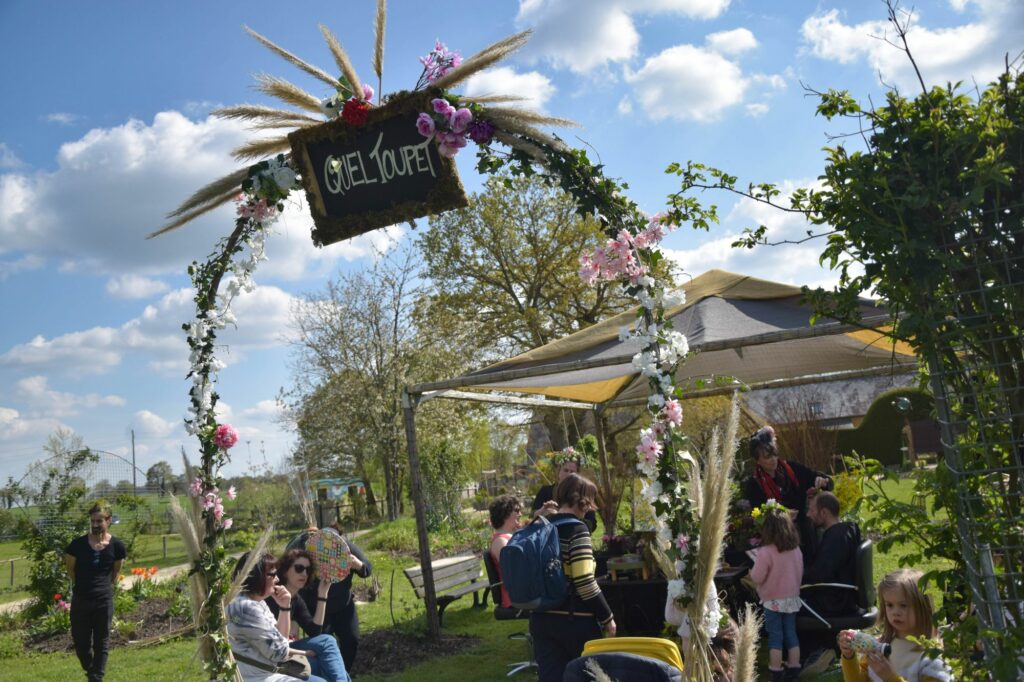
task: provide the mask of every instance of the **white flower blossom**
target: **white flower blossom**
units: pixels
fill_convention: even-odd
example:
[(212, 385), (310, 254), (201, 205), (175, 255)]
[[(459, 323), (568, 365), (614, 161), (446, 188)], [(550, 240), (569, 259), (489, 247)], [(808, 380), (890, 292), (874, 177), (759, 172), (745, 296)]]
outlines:
[(664, 405), (665, 399), (663, 395), (657, 394), (651, 394), (648, 399), (648, 404), (652, 407), (659, 409)]
[(629, 327), (624, 325), (619, 327), (618, 340), (621, 342), (627, 341), (630, 338), (631, 334)]

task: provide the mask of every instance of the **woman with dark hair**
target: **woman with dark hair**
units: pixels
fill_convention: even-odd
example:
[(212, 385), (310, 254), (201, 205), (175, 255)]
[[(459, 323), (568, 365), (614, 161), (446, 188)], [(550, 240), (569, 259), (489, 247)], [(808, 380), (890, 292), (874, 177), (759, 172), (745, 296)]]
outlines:
[(587, 641), (602, 637), (602, 631), (609, 636), (615, 636), (616, 625), (611, 611), (595, 579), (595, 564), (590, 532), (582, 520), (588, 511), (595, 509), (597, 489), (593, 482), (575, 473), (569, 473), (559, 484), (555, 492), (555, 500), (559, 506), (557, 512), (546, 518), (557, 525), (560, 540), (563, 569), (570, 585), (570, 595), (562, 605), (552, 610), (530, 613), (530, 632), (533, 638), (538, 669), (538, 682), (560, 682), (569, 662), (580, 656)]
[(832, 479), (820, 472), (815, 471), (797, 462), (783, 459), (779, 455), (775, 431), (771, 426), (764, 426), (750, 437), (750, 454), (755, 462), (755, 471), (744, 484), (744, 496), (753, 509), (761, 506), (770, 499), (774, 499), (789, 510), (796, 513), (795, 522), (800, 533), (800, 545), (806, 561), (811, 561), (816, 544), (813, 526), (807, 515), (808, 492), (812, 490), (833, 490)]
[[(493, 500), (489, 507), (489, 514), (493, 532), (489, 549), (494, 565), (497, 570), (499, 579), (501, 578), (500, 557), (501, 549), (507, 545), (512, 535), (520, 526), (520, 518), (522, 507), (520, 500), (512, 495), (501, 495)], [(511, 607), (510, 598), (503, 582), (500, 588), (502, 602), (501, 606), (507, 608)]]
[[(326, 608), (327, 596), (331, 583), (320, 581), (316, 590), (317, 600), (315, 611), (311, 614), (304, 600), (294, 598), (298, 592), (312, 582), (315, 576), (315, 563), (312, 555), (304, 549), (293, 549), (286, 552), (277, 563), (278, 578), (292, 596), (291, 629), (289, 635), (293, 639), (292, 648), (314, 651), (316, 655), (309, 658), (312, 673), (320, 676), (331, 682), (349, 682), (349, 676), (342, 659), (337, 640), (332, 635), (322, 634)], [(280, 608), (274, 598), (267, 598), (267, 604), (276, 619), (280, 614)], [(306, 634), (306, 638), (298, 638), (299, 627)]]
[[(350, 538), (345, 538), (350, 551), (350, 562), (351, 572), (344, 580), (330, 584), (327, 596), (324, 632), (335, 635), (347, 671), (354, 671), (359, 639), (359, 621), (355, 602), (352, 592), (353, 576), (357, 575), (365, 579), (371, 575), (373, 565), (365, 554)], [(310, 611), (316, 611), (319, 602), (320, 579), (308, 581), (299, 593)], [(341, 535), (340, 526), (336, 522), (330, 526)]]
[[(242, 591), (226, 608), (229, 642), (244, 682), (299, 682), (299, 678), (277, 672), (278, 665), (293, 653), (316, 657), (315, 651), (292, 649), (287, 638), (291, 628), (291, 595), (286, 588), (278, 584), (276, 562), (273, 555), (264, 553), (253, 566), (242, 583)], [(240, 557), (234, 570), (235, 579), (241, 573), (250, 555), (246, 553)], [(280, 609), (276, 620), (265, 600), (272, 597)], [(308, 682), (328, 682), (321, 677), (311, 675)]]

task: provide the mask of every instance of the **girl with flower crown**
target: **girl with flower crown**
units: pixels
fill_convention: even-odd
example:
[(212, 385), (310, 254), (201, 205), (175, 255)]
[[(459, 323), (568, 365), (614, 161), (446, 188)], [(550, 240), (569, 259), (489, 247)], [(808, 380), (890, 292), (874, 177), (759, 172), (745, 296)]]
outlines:
[[(801, 608), (800, 587), (803, 569), (803, 559), (799, 544), (799, 533), (787, 510), (773, 498), (760, 507), (757, 517), (761, 525), (762, 542), (749, 576), (756, 585), (763, 609), (769, 649), (769, 670), (772, 682), (798, 679), (800, 671), (800, 650), (796, 632), (796, 614)], [(786, 653), (787, 665), (783, 668), (783, 649)]]
[(812, 560), (816, 543), (813, 525), (807, 516), (808, 496), (820, 490), (830, 491), (833, 487), (832, 479), (797, 462), (783, 459), (779, 455), (775, 431), (771, 426), (764, 426), (750, 437), (750, 454), (755, 462), (755, 469), (744, 485), (744, 497), (754, 509), (762, 505), (772, 498), (795, 514), (795, 519), (800, 538), (800, 547), (808, 561)]

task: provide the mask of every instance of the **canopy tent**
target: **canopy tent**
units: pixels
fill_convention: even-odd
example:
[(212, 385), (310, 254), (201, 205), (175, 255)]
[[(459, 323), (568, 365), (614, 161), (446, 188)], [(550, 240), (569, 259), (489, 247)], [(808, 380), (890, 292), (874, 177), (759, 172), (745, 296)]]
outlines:
[[(691, 352), (676, 374), (676, 385), (693, 388), (702, 379), (713, 385), (724, 377), (730, 386), (686, 392), (686, 397), (751, 388), (809, 383), (873, 374), (916, 371), (917, 360), (912, 347), (884, 335), (892, 317), (872, 300), (860, 300), (861, 325), (842, 324), (826, 318), (811, 326), (812, 308), (800, 302), (801, 288), (713, 269), (683, 285), (685, 301), (665, 312), (675, 330), (687, 335)], [(409, 386), (402, 393), (410, 468), (410, 487), (415, 506), (421, 558), (425, 579), (431, 579), (429, 539), (427, 533), (415, 431), (415, 408), (426, 399), (443, 398), (602, 411), (606, 408), (647, 403), (648, 382), (632, 364), (632, 357), (643, 349), (640, 340), (630, 337), (620, 340), (620, 328), (636, 324), (636, 310), (630, 310), (563, 338), (461, 377)], [(436, 600), (432, 585), (426, 585), (425, 599), (429, 629), (437, 632)], [(603, 434), (598, 427), (598, 443), (603, 477), (608, 476)]]
[[(917, 366), (913, 349), (903, 342), (894, 343), (882, 333), (890, 321), (885, 311), (866, 298), (859, 301), (865, 329), (823, 320), (811, 327), (812, 307), (800, 302), (800, 288), (713, 269), (684, 285), (685, 301), (666, 312), (676, 331), (685, 334), (694, 353), (681, 365), (676, 376), (677, 385), (694, 387), (702, 379), (710, 385), (726, 377), (749, 387), (781, 382), (819, 381), (876, 372), (913, 370)], [(430, 397), (471, 397), (444, 389), (464, 387), (477, 391), (496, 391), (532, 394), (579, 403), (563, 406), (582, 408), (612, 404), (626, 404), (647, 398), (647, 382), (630, 361), (643, 347), (637, 338), (620, 339), (620, 328), (635, 325), (635, 311), (627, 311), (578, 332), (480, 370), (455, 379), (412, 387), (410, 393), (431, 393)]]

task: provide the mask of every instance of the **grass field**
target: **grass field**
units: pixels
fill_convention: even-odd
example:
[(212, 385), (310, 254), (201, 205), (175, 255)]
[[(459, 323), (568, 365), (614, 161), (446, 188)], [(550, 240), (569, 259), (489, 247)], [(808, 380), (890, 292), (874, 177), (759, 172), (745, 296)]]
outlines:
[[(503, 679), (508, 664), (525, 658), (525, 644), (507, 640), (508, 634), (526, 630), (526, 622), (496, 622), (490, 608), (474, 610), (470, 596), (453, 603), (445, 612), (444, 633), (472, 635), (481, 639), (479, 644), (460, 654), (426, 660), (394, 676), (359, 674), (359, 682), (416, 682), (427, 679), (442, 682), (481, 682)], [(359, 606), (361, 628), (364, 634), (385, 628), (397, 627), (412, 634), (423, 630), (423, 603), (415, 597), (401, 569), (417, 563), (411, 556), (391, 550), (415, 548), (415, 526), (410, 518), (379, 526), (358, 540), (373, 561), (375, 573), (384, 588), (377, 602)], [(206, 678), (194, 656), (195, 648), (192, 638), (143, 649), (119, 648), (111, 653), (107, 679), (112, 682), (146, 679), (157, 681), (200, 682)], [(12, 682), (62, 682), (82, 676), (74, 656), (60, 654), (25, 656), (13, 639), (20, 635), (0, 632), (1, 677)], [(457, 534), (434, 533), (431, 538), (435, 551), (467, 542), (483, 548), (490, 533), (476, 520), (475, 529)], [(897, 547), (885, 554), (875, 553), (875, 580), (897, 567), (901, 548)], [(163, 564), (153, 556), (162, 554), (162, 544), (157, 536), (148, 536), (139, 547), (140, 554), (153, 560), (137, 561), (139, 565)], [(912, 481), (886, 482), (888, 492), (898, 500), (910, 502)], [(169, 540), (167, 564), (185, 563), (180, 545)], [(841, 675), (836, 671), (818, 679), (829, 682), (841, 680)], [(0, 544), (0, 558), (18, 548)], [(915, 567), (927, 570), (935, 564)], [(524, 673), (520, 678), (529, 679), (530, 673)]]

